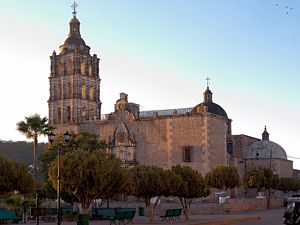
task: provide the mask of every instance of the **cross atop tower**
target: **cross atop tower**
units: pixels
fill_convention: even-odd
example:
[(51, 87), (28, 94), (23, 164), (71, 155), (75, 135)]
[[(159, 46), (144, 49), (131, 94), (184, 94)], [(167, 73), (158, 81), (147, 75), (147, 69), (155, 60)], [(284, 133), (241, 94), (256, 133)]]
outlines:
[(207, 81), (207, 87), (209, 87), (209, 86), (210, 82), (209, 84), (210, 78), (208, 76), (205, 80)]
[(71, 6), (71, 7), (73, 10), (72, 15), (73, 13), (73, 15), (75, 18), (77, 13), (76, 9), (78, 6), (78, 5), (75, 0), (74, 2)]

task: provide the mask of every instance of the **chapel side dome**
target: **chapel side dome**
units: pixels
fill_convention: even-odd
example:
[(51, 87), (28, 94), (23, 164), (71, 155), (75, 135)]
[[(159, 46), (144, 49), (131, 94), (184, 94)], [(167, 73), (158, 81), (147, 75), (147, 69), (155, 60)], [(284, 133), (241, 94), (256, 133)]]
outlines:
[(217, 104), (212, 101), (212, 93), (209, 89), (209, 87), (208, 86), (206, 90), (204, 93), (204, 101), (201, 103), (197, 105), (192, 109), (191, 113), (195, 114), (200, 113), (207, 112), (218, 115), (224, 117), (228, 118), (227, 114), (223, 108)]
[(245, 159), (270, 159), (270, 155), (272, 159), (282, 159), (287, 160), (287, 155), (285, 150), (278, 144), (269, 140), (269, 135), (266, 130), (266, 127), (262, 135), (263, 136), (261, 141), (257, 141), (250, 145), (245, 155)]

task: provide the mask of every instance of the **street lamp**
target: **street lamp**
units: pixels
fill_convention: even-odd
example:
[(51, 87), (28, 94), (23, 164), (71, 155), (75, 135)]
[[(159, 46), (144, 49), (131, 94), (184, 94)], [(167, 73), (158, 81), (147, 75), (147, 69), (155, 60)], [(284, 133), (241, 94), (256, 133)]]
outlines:
[[(58, 144), (57, 157), (57, 225), (60, 225), (61, 223), (61, 212), (60, 195), (60, 149)], [(52, 144), (55, 138), (55, 134), (51, 131), (48, 135), (48, 139), (51, 144)], [(64, 140), (67, 144), (70, 140), (71, 136), (68, 132), (68, 131), (63, 134), (64, 138)]]

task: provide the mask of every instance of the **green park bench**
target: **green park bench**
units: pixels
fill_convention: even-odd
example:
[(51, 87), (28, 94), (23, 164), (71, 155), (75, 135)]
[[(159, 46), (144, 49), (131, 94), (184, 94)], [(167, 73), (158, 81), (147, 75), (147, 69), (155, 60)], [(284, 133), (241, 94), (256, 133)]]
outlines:
[(112, 218), (115, 214), (116, 208), (94, 208), (92, 214), (92, 219), (96, 220), (98, 219), (102, 220), (106, 220)]
[(16, 214), (15, 210), (4, 209), (0, 209), (0, 223), (9, 223), (7, 222), (17, 223), (22, 219), (20, 218), (16, 215)]
[(124, 225), (125, 215), (125, 211), (116, 211), (114, 215), (110, 218), (110, 225), (114, 224), (116, 225), (117, 223), (118, 221), (120, 225), (122, 222)]
[(167, 221), (179, 219), (181, 214), (182, 209), (180, 208), (176, 209), (167, 209), (165, 213), (165, 215), (161, 216), (160, 216), (163, 222), (165, 220)]
[(124, 225), (126, 221), (127, 225), (128, 223), (132, 223), (132, 221), (134, 217), (136, 212), (136, 208), (117, 208), (114, 215), (111, 217), (110, 218), (110, 225), (114, 224), (116, 225), (118, 221), (119, 224), (123, 223)]

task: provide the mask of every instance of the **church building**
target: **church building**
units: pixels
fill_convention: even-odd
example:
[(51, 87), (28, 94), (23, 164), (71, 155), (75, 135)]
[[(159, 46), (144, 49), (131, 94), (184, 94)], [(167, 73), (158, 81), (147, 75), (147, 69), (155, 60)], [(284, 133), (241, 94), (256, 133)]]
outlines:
[[(57, 133), (70, 132), (88, 132), (96, 134), (102, 140), (110, 144), (108, 151), (121, 159), (125, 167), (130, 167), (136, 165), (153, 165), (165, 168), (170, 168), (175, 165), (188, 165), (204, 175), (218, 165), (233, 165), (239, 168), (250, 168), (252, 161), (259, 162), (252, 159), (257, 157), (261, 159), (267, 156), (263, 149), (259, 151), (255, 143), (260, 141), (254, 138), (243, 143), (243, 137), (235, 136), (231, 133), (231, 121), (224, 109), (213, 101), (213, 94), (208, 85), (203, 94), (203, 101), (197, 105), (187, 108), (146, 111), (140, 111), (139, 104), (130, 102), (127, 93), (120, 93), (120, 97), (116, 100), (114, 112), (106, 115), (101, 114), (100, 86), (101, 78), (100, 60), (96, 54), (90, 54), (90, 48), (81, 37), (80, 28), (80, 23), (76, 16), (76, 12), (74, 7), (73, 17), (69, 24), (69, 35), (59, 49), (59, 54), (54, 51), (51, 57), (51, 70), (49, 79), (50, 87), (50, 96), (48, 101), (49, 113), (49, 124), (55, 128)], [(280, 155), (273, 151), (273, 157), (278, 156), (278, 168), (284, 167), (292, 170), (292, 162), (287, 160), (284, 150), (280, 149)], [(285, 172), (283, 176), (291, 176), (291, 172)], [(248, 166), (241, 166), (242, 161)], [(288, 165), (282, 160), (289, 161)], [(241, 174), (246, 172), (240, 169)], [(267, 136), (262, 142), (267, 141)]]

